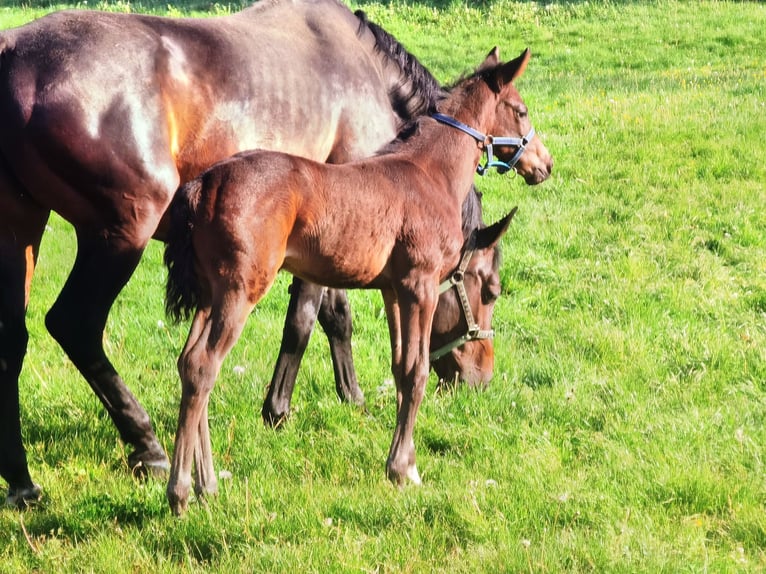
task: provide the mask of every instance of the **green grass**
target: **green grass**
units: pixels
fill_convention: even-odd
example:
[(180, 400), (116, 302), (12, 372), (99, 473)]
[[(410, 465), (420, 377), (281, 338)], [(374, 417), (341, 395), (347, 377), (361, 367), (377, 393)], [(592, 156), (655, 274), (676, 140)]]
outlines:
[[(356, 2), (447, 82), (476, 65), (494, 44), (509, 58), (529, 45), (534, 57), (518, 85), (536, 127), (555, 159), (554, 177), (538, 188), (495, 175), (480, 181), (488, 221), (518, 204), (521, 209), (504, 241), (503, 295), (495, 310), (496, 377), (488, 391), (436, 394), (432, 380), (415, 430), (423, 487), (397, 490), (384, 480), (384, 462), (395, 417), (385, 322), (378, 293), (353, 292), (356, 363), (368, 403), (365, 412), (337, 403), (325, 339), (314, 336), (301, 370), (291, 420), (277, 433), (262, 427), (259, 412), (278, 346), (289, 278), (283, 277), (251, 319), (245, 334), (228, 359), (212, 397), (211, 422), (217, 468), (233, 473), (208, 509), (195, 504), (184, 520), (171, 518), (160, 482), (139, 483), (128, 476), (125, 448), (94, 396), (44, 330), (43, 319), (73, 260), (72, 231), (55, 217), (44, 243), (28, 321), (33, 336), (21, 383), (24, 432), (33, 476), (45, 489), (43, 506), (30, 512), (0, 511), (0, 571), (193, 572), (201, 571), (396, 572), (757, 572), (766, 569), (766, 150), (766, 5), (746, 2), (565, 2), (560, 3), (500, 2)], [(171, 449), (179, 394), (174, 364), (187, 328), (163, 324), (161, 246), (154, 245), (112, 311), (106, 341), (115, 364), (152, 415), (160, 439)], [(14, 2), (0, 9), (0, 28), (22, 23), (49, 10), (38, 2)], [(164, 2), (111, 3), (97, 6), (167, 13)], [(189, 3), (196, 12), (211, 4)]]

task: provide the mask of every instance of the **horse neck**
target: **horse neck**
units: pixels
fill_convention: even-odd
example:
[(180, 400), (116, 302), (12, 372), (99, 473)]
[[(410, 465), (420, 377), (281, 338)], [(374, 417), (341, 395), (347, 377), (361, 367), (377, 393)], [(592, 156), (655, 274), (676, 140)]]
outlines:
[(482, 212), (483, 214), (481, 198), (481, 194), (476, 187), (472, 184), (469, 192), (462, 205), (462, 213), (461, 217), (463, 238), (467, 239), (474, 230), (485, 227)]
[(384, 82), (387, 87), (392, 108), (400, 120), (399, 129), (408, 122), (422, 115), (435, 112), (438, 102), (444, 98), (446, 93), (431, 73), (391, 35), (378, 25), (367, 20), (365, 14), (360, 10), (355, 13), (360, 22), (360, 35), (366, 34), (372, 37), (374, 44), (373, 54), (380, 61)]

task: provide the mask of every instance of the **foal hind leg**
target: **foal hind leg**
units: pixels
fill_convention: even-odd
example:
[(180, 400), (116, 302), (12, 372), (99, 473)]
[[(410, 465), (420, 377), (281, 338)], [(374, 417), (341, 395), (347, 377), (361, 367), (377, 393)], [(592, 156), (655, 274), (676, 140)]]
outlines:
[(20, 420), (19, 377), (29, 338), (25, 320), (26, 308), (29, 300), (30, 284), (36, 261), (40, 242), (49, 212), (33, 203), (6, 180), (0, 171), (0, 475), (8, 484), (6, 504), (21, 508), (39, 499), (41, 490), (32, 480), (28, 468), (26, 453), (23, 445)]
[(133, 446), (134, 450), (128, 459), (131, 468), (140, 473), (160, 473), (168, 470), (168, 460), (154, 433), (149, 416), (129, 390), (106, 356), (103, 347), (103, 333), (109, 311), (115, 299), (137, 266), (145, 245), (136, 246), (113, 236), (106, 238), (100, 235), (84, 233), (78, 230), (78, 250), (74, 266), (60, 295), (46, 317), (46, 327), (85, 378), (105, 407), (118, 430), (123, 441)]
[(207, 416), (209, 398), (224, 359), (240, 336), (248, 315), (255, 304), (248, 301), (241, 290), (231, 289), (224, 294), (223, 303), (198, 309), (193, 320), (189, 336), (178, 362), (178, 369), (182, 384), (182, 392), (175, 446), (166, 494), (171, 508), (175, 515), (180, 515), (187, 509), (191, 482), (191, 470), (195, 467), (195, 493), (203, 499), (217, 490)]

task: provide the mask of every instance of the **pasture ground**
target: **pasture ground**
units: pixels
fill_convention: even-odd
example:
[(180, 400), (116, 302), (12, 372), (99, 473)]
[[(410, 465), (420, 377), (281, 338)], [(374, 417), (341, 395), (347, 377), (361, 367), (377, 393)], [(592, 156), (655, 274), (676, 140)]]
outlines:
[[(494, 44), (509, 58), (529, 46), (534, 56), (519, 86), (535, 125), (555, 159), (554, 176), (539, 188), (496, 174), (481, 180), (487, 222), (519, 204), (520, 211), (504, 241), (503, 295), (495, 310), (497, 373), (489, 390), (436, 393), (433, 378), (415, 430), (423, 487), (395, 489), (384, 478), (384, 463), (393, 427), (394, 404), (385, 321), (380, 296), (373, 292), (353, 292), (356, 362), (368, 406), (363, 410), (337, 403), (330, 361), (321, 332), (313, 337), (298, 381), (293, 416), (278, 433), (262, 427), (259, 412), (278, 346), (289, 278), (283, 277), (251, 318), (246, 333), (227, 361), (211, 400), (211, 423), (217, 468), (230, 474), (209, 508), (194, 504), (185, 519), (173, 519), (166, 505), (163, 482), (137, 482), (128, 473), (125, 448), (95, 397), (45, 331), (43, 321), (74, 257), (73, 233), (60, 218), (50, 218), (28, 316), (31, 340), (21, 384), (23, 426), (33, 476), (44, 488), (43, 504), (31, 511), (0, 510), (0, 571), (7, 572), (563, 572), (757, 572), (766, 569), (766, 122), (766, 5), (757, 2), (675, 1), (454, 2), (355, 1), (397, 37), (445, 83), (472, 68)], [(163, 313), (164, 272), (160, 245), (154, 244), (112, 311), (105, 342), (116, 365), (152, 416), (160, 439), (171, 450), (179, 395), (175, 363), (188, 327), (169, 325)], [(234, 8), (221, 4), (107, 1), (89, 7), (201, 16)], [(21, 24), (52, 9), (46, 2), (3, 0), (0, 28)]]

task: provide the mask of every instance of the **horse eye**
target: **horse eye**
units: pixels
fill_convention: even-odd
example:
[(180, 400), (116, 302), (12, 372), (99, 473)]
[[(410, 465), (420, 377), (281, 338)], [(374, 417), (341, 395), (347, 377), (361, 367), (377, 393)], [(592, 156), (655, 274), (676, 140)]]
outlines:
[(485, 305), (495, 301), (500, 297), (501, 293), (500, 284), (487, 284), (482, 291), (482, 301)]

